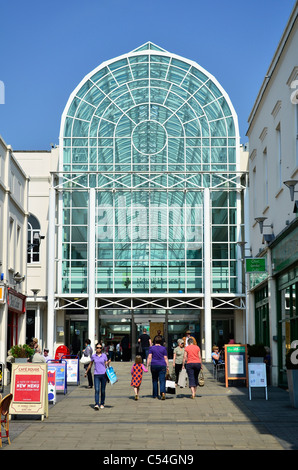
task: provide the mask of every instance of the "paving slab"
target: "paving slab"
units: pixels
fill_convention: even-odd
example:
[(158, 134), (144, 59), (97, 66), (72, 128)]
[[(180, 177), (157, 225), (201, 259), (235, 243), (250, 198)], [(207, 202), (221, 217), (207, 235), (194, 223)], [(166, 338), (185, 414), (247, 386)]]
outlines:
[(130, 384), (131, 363), (113, 362), (119, 381), (112, 386), (107, 384), (105, 409), (94, 411), (94, 388), (89, 390), (81, 369), (81, 384), (69, 386), (67, 394), (58, 397), (56, 404), (49, 407), (49, 416), (43, 420), (26, 417), (17, 417), (10, 421), (11, 446), (4, 438), (2, 451), (25, 450), (99, 450), (106, 451), (167, 451), (176, 452), (206, 450), (298, 450), (298, 410), (291, 407), (287, 391), (272, 386), (268, 390), (268, 400), (265, 399), (263, 390), (258, 390), (249, 401), (247, 388), (238, 384), (226, 387), (222, 378), (218, 381), (213, 378), (212, 367), (209, 363), (204, 366), (205, 376), (205, 386), (197, 389), (197, 396), (194, 400), (190, 398), (190, 388), (178, 389), (176, 395), (168, 395), (165, 401), (152, 398), (151, 372), (144, 374), (139, 400), (135, 402), (133, 390)]

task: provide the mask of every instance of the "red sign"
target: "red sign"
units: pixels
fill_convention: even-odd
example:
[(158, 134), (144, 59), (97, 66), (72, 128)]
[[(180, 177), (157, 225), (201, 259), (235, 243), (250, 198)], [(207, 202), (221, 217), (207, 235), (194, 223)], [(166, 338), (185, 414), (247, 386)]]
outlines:
[(41, 415), (41, 419), (44, 420), (44, 415), (48, 416), (47, 375), (48, 367), (46, 363), (22, 363), (24, 364), (12, 363), (11, 382), (11, 390), (13, 394), (13, 398), (10, 409), (10, 414), (20, 414)]
[(16, 375), (15, 381), (14, 394), (14, 401), (19, 402), (41, 402), (41, 376), (35, 375), (31, 375), (25, 374), (27, 375)]

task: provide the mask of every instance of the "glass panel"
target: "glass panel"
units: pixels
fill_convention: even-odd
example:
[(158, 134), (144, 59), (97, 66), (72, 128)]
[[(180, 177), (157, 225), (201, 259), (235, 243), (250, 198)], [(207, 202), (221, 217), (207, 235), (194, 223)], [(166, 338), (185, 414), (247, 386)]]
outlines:
[[(212, 226), (213, 291), (224, 292), (237, 288), (236, 236), (237, 230), (236, 191), (223, 190), (221, 175), (229, 170), (232, 178), (236, 169), (236, 124), (222, 91), (206, 74), (186, 60), (175, 58), (150, 42), (138, 49), (143, 55), (129, 55), (113, 61), (97, 70), (90, 79), (86, 79), (71, 102), (64, 123), (64, 168), (66, 180), (63, 195), (62, 227), (63, 289), (67, 292), (86, 292), (87, 272), (89, 187), (97, 188), (96, 225), (96, 291), (109, 293), (152, 292), (193, 293), (202, 292), (204, 254), (203, 245), (203, 208), (202, 187), (210, 187)], [(147, 53), (152, 50), (163, 51), (163, 55)], [(220, 185), (219, 190), (212, 190), (213, 185)]]

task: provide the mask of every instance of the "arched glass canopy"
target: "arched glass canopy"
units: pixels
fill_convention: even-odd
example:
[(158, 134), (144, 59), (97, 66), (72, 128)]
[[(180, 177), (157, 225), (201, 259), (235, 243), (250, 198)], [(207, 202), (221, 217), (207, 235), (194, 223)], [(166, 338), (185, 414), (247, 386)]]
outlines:
[(236, 239), (237, 225), (236, 202), (236, 174), (239, 166), (238, 147), (239, 142), (237, 118), (228, 96), (214, 78), (196, 63), (172, 54), (149, 42), (128, 54), (104, 63), (86, 77), (72, 94), (64, 112), (61, 125), (61, 148), (60, 169), (64, 178), (63, 211), (63, 235), (62, 292), (87, 292), (88, 229), (88, 196), (90, 187), (96, 189), (96, 267), (96, 293), (103, 293), (171, 293), (199, 293), (203, 291), (203, 192), (206, 187), (211, 189), (212, 213), (212, 259), (213, 289), (219, 292), (234, 292), (236, 288)]

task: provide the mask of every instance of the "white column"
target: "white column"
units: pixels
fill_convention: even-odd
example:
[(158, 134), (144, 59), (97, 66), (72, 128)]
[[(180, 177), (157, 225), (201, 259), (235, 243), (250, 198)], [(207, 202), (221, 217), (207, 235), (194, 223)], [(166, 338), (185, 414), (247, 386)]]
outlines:
[(36, 304), (35, 317), (35, 337), (38, 338), (38, 342), (40, 346), (44, 347), (46, 345), (42, 345), (41, 342), (41, 335), (40, 318), (40, 304), (38, 303)]
[(95, 316), (95, 248), (95, 223), (96, 219), (95, 215), (96, 207), (96, 192), (94, 188), (90, 188), (89, 197), (88, 232), (88, 336), (91, 341), (92, 346), (94, 346), (98, 340), (98, 333), (96, 329)]
[(204, 191), (204, 313), (205, 343), (205, 362), (211, 362), (212, 342), (212, 330), (211, 307), (211, 241), (210, 232), (211, 228), (210, 217), (210, 192), (209, 188), (205, 188)]
[(49, 213), (48, 236), (48, 267), (47, 290), (48, 303), (47, 322), (47, 346), (49, 349), (51, 357), (54, 357), (54, 344), (55, 336), (54, 338), (55, 326), (55, 307), (54, 303), (55, 289), (55, 190), (52, 186), (49, 191)]

